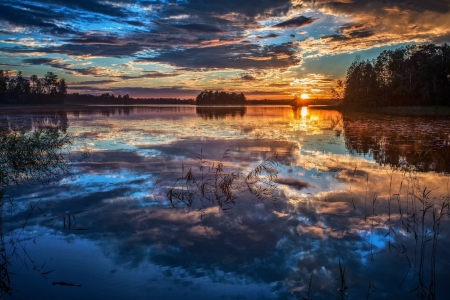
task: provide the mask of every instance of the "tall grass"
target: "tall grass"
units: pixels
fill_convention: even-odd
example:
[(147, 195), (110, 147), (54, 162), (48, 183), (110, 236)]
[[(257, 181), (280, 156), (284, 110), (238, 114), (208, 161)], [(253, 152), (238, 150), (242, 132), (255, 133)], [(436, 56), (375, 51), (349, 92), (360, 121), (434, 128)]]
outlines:
[(181, 176), (176, 181), (175, 185), (170, 188), (167, 193), (167, 197), (174, 208), (176, 204), (182, 204), (190, 207), (199, 206), (199, 210), (204, 209), (208, 203), (217, 205), (223, 213), (231, 213), (236, 201), (247, 192), (259, 201), (270, 200), (274, 202), (278, 200), (275, 194), (278, 185), (274, 181), (278, 176), (276, 153), (271, 157), (266, 159), (251, 170), (235, 169), (231, 169), (225, 165), (225, 159), (230, 157), (230, 150), (226, 150), (219, 161), (209, 160), (204, 158), (201, 151), (197, 156), (198, 160), (198, 165), (188, 167), (182, 164)]

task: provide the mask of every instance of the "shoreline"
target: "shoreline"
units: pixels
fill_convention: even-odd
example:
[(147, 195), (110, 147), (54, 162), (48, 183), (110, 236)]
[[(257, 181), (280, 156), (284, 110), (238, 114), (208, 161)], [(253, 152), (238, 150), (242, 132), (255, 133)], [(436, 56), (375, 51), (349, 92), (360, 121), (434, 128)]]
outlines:
[[(344, 113), (368, 113), (393, 115), (416, 116), (450, 116), (450, 106), (402, 106), (380, 107), (347, 107), (339, 105), (318, 105), (305, 103), (306, 106), (312, 109), (329, 110), (335, 110)], [(6, 111), (10, 112), (16, 110), (21, 110), (25, 111), (30, 110), (51, 110), (74, 109), (93, 109), (101, 107), (128, 107), (151, 106), (180, 106), (178, 105), (157, 104), (145, 105), (136, 104), (132, 105), (112, 104), (93, 104), (89, 105), (83, 104), (66, 104), (44, 105), (8, 105), (0, 104), (0, 111)], [(219, 106), (199, 105), (194, 105), (190, 104), (185, 106), (202, 107), (215, 107), (219, 108), (244, 107), (249, 106), (253, 107), (258, 106), (289, 106), (285, 104), (257, 104), (235, 105), (223, 105)]]
[(50, 109), (59, 108), (70, 108), (75, 107), (73, 108), (87, 107), (87, 105), (81, 104), (53, 104), (45, 105), (47, 104), (35, 105), (30, 105), (10, 104), (12, 105), (6, 104), (0, 104), (0, 110), (5, 109), (13, 109), (24, 108), (39, 109), (52, 108)]
[(393, 115), (416, 116), (450, 116), (450, 106), (402, 106), (380, 107), (348, 107), (336, 105), (337, 106), (317, 106), (311, 105), (311, 108), (315, 107), (319, 109), (332, 110), (336, 110), (340, 112), (357, 113), (367, 113), (384, 114)]

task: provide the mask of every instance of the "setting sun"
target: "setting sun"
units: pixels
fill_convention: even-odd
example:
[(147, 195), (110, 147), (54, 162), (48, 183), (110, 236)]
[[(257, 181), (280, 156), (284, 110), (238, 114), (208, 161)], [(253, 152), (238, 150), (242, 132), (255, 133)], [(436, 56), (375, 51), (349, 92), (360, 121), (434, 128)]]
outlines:
[(310, 99), (309, 94), (307, 94), (303, 93), (302, 95), (301, 93), (301, 99), (309, 99), (309, 97)]

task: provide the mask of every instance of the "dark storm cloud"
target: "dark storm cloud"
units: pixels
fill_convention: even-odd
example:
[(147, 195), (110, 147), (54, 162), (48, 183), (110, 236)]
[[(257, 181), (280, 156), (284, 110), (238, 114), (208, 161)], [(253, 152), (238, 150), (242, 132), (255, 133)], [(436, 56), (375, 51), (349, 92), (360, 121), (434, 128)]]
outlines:
[(176, 77), (177, 76), (182, 75), (182, 73), (172, 72), (173, 73), (167, 72), (151, 71), (147, 71), (143, 74), (138, 76), (130, 76), (126, 75), (122, 76), (113, 76), (124, 80), (133, 79), (154, 78)]
[[(249, 31), (262, 29), (260, 21), (272, 16), (281, 17), (286, 21), (273, 25), (273, 29), (296, 28), (312, 24), (318, 19), (313, 17), (299, 16), (286, 20), (287, 13), (292, 7), (292, 0), (243, 1), (197, 0), (178, 2), (115, 0), (108, 1), (92, 0), (73, 1), (65, 0), (56, 0), (28, 2), (5, 0), (0, 5), (0, 21), (35, 29), (54, 35), (70, 35), (64, 39), (55, 38), (55, 44), (46, 42), (26, 46), (16, 40), (9, 42), (0, 51), (16, 54), (38, 52), (46, 54), (58, 54), (70, 56), (128, 58), (140, 61), (167, 64), (191, 71), (219, 69), (251, 69), (288, 68), (301, 62), (296, 52), (302, 51), (300, 44), (308, 44), (308, 42), (296, 41), (296, 46), (287, 44), (264, 46), (254, 44), (248, 40)], [(319, 0), (313, 2), (317, 7), (325, 8), (332, 13), (347, 13), (350, 20), (359, 20), (358, 23), (348, 23), (339, 27), (335, 33), (323, 31), (322, 39), (329, 43), (324, 48), (336, 49), (335, 44), (345, 48), (346, 42), (355, 40), (352, 49), (357, 49), (359, 44), (366, 48), (389, 42), (399, 42), (405, 30), (386, 22), (392, 19), (389, 10), (405, 9), (405, 19), (413, 15), (410, 11), (429, 11), (448, 12), (448, 1), (438, 1), (432, 0), (425, 3), (418, 1), (394, 0), (389, 2), (356, 0), (349, 4), (342, 1)], [(36, 61), (36, 64), (44, 64), (72, 71), (81, 74), (100, 76), (99, 68), (84, 68), (74, 69), (70, 65), (57, 61)], [(156, 74), (143, 74), (136, 77), (123, 75), (121, 79), (146, 78), (161, 78), (165, 75)], [(279, 32), (261, 34), (256, 40), (281, 37)], [(147, 6), (148, 10), (137, 12), (127, 5)], [(101, 24), (107, 29), (90, 29), (85, 23)], [(419, 34), (422, 26), (432, 27), (429, 23), (424, 25), (412, 19), (408, 23), (417, 25)], [(111, 30), (118, 23), (126, 24), (118, 31)], [(302, 1), (304, 7), (313, 1)], [(137, 26), (127, 32), (128, 25)], [(383, 35), (378, 39), (369, 37)], [(364, 42), (368, 37), (373, 42)], [(64, 24), (75, 24), (76, 28)], [(448, 41), (444, 38), (435, 41)], [(393, 32), (397, 35), (385, 35)], [(176, 76), (172, 74), (165, 77)]]
[(32, 58), (30, 59), (23, 59), (22, 62), (33, 65), (47, 65), (56, 68), (61, 69), (70, 70), (69, 66), (71, 65), (67, 64), (61, 63), (61, 61), (56, 59), (44, 58)]
[(342, 33), (343, 32), (350, 30), (359, 30), (365, 27), (367, 25), (359, 23), (355, 23), (351, 22), (352, 23), (347, 23), (340, 26), (337, 31)]
[(99, 67), (77, 68), (73, 68), (71, 64), (64, 63), (60, 60), (56, 59), (44, 58), (35, 58), (33, 59), (23, 59), (22, 61), (25, 63), (35, 65), (45, 65), (60, 69), (66, 70), (75, 73), (83, 75), (98, 77), (103, 77), (104, 73), (108, 70), (105, 68)]
[(299, 17), (294, 18), (280, 23), (273, 26), (273, 27), (282, 28), (294, 27), (296, 28), (304, 26), (311, 24), (317, 20), (316, 18), (311, 18), (303, 16), (299, 16)]
[(280, 95), (280, 92), (278, 91), (267, 91), (260, 90), (256, 91), (253, 91), (247, 92), (244, 94), (249, 95), (260, 95), (258, 96), (265, 95), (269, 96), (272, 95)]
[(338, 32), (343, 34), (351, 38), (364, 38), (372, 36), (375, 34), (373, 30), (369, 29), (368, 30), (369, 25), (357, 23), (348, 23), (343, 25), (338, 28)]
[[(112, 57), (118, 58), (135, 56), (141, 51), (152, 50), (152, 56), (147, 58), (140, 54), (140, 60), (166, 63), (180, 67), (195, 69), (228, 68), (238, 68), (247, 69), (252, 67), (259, 68), (286, 67), (300, 63), (294, 55), (293, 47), (284, 45), (272, 46), (261, 48), (248, 42), (242, 42), (245, 26), (256, 26), (255, 17), (262, 14), (282, 13), (288, 10), (291, 5), (289, 0), (265, 1), (255, 1), (245, 2), (232, 0), (225, 4), (221, 1), (203, 1), (196, 0), (177, 4), (146, 3), (160, 5), (158, 21), (151, 21), (152, 26), (145, 32), (132, 32), (122, 35), (112, 33), (104, 34), (99, 31), (74, 33), (71, 38), (64, 40), (62, 45), (35, 48), (23, 46), (10, 47), (1, 49), (6, 52), (22, 53), (39, 52), (49, 54), (63, 54), (71, 56)], [(123, 8), (113, 5), (115, 1), (105, 3), (97, 1), (80, 1), (74, 2), (63, 0), (50, 0), (52, 4), (64, 5), (69, 8), (105, 14), (111, 16), (119, 16), (124, 12)], [(247, 16), (238, 19), (229, 20), (219, 16), (227, 13), (236, 12)], [(189, 16), (179, 20), (175, 23), (167, 23), (170, 17), (177, 13)], [(90, 74), (95, 69), (80, 69), (76, 72), (82, 74)], [(134, 21), (133, 25), (139, 26), (143, 25), (140, 20)], [(160, 75), (145, 75), (149, 78), (164, 77)], [(35, 63), (50, 65), (50, 60)], [(264, 38), (275, 38), (277, 34), (271, 34)], [(239, 41), (239, 45), (229, 45)], [(52, 62), (53, 66), (57, 67), (56, 63)]]
[(192, 0), (179, 4), (180, 8), (203, 12), (210, 13), (212, 12), (216, 14), (239, 13), (243, 14), (249, 17), (256, 17), (257, 15), (270, 14), (277, 14), (277, 15), (286, 13), (291, 7), (291, 0), (250, 0), (246, 1), (238, 0), (230, 0), (226, 1), (220, 0)]
[(245, 81), (257, 81), (258, 79), (253, 76), (249, 74), (246, 74), (242, 76), (239, 78)]
[(91, 81), (73, 82), (69, 84), (78, 85), (90, 85), (105, 84), (109, 84), (118, 83), (118, 81), (112, 80), (99, 80), (95, 81)]
[(375, 35), (375, 31), (368, 29), (368, 25), (357, 23), (348, 23), (339, 27), (336, 34), (328, 35), (322, 37), (322, 39), (339, 42), (340, 41), (346, 41), (354, 39), (361, 39), (369, 37)]
[(72, 34), (76, 32), (69, 26), (59, 26), (54, 23), (58, 22), (63, 22), (65, 19), (65, 14), (60, 12), (55, 12), (49, 9), (45, 10), (40, 7), (32, 5), (27, 5), (26, 9), (14, 7), (14, 6), (6, 4), (0, 4), (0, 21), (5, 21), (10, 24), (18, 26), (29, 27), (36, 27), (47, 33), (50, 33), (56, 35)]
[(93, 34), (81, 34), (75, 38), (73, 38), (65, 40), (65, 41), (69, 43), (84, 44), (110, 44), (112, 45), (117, 44), (120, 42), (118, 38), (117, 37), (113, 35)]
[(402, 10), (406, 10), (420, 12), (431, 11), (441, 13), (449, 12), (450, 1), (446, 0), (431, 0), (427, 1), (415, 0), (397, 0), (389, 1), (367, 0), (356, 0), (349, 2), (336, 1), (320, 1), (319, 3), (314, 0), (306, 0), (305, 3), (310, 3), (316, 5), (320, 4), (322, 2), (322, 5), (338, 11), (352, 14), (353, 13), (362, 12), (373, 13), (388, 8), (397, 7)]
[(265, 36), (260, 36), (257, 38), (261, 39), (274, 38), (276, 38), (280, 36), (279, 34), (271, 33)]
[(322, 39), (334, 41), (347, 41), (351, 39), (347, 36), (340, 34), (334, 34), (332, 35), (327, 35), (320, 38)]
[(45, 53), (66, 54), (66, 55), (81, 56), (85, 55), (105, 57), (127, 57), (132, 56), (147, 47), (143, 45), (136, 43), (127, 43), (125, 44), (64, 44), (60, 46), (49, 47), (30, 50), (27, 52), (32, 52), (37, 51)]
[(349, 33), (350, 37), (353, 38), (364, 38), (372, 36), (375, 34), (373, 31), (369, 30), (363, 30), (359, 31), (354, 31)]
[(0, 63), (0, 66), (19, 66), (21, 65), (9, 64)]
[[(124, 80), (138, 79), (151, 78), (158, 78), (173, 77), (181, 75), (183, 73), (175, 72), (144, 71), (143, 74), (133, 76), (131, 75), (119, 75), (107, 74), (109, 69), (101, 67), (75, 68), (70, 64), (62, 63), (61, 64), (61, 60), (48, 58), (34, 58), (30, 59), (24, 59), (21, 61), (28, 64), (37, 65), (47, 65), (52, 67), (66, 70), (83, 75), (98, 77), (103, 77), (108, 76), (112, 78), (116, 78)], [(105, 81), (92, 81), (88, 84), (101, 83), (105, 83)], [(108, 81), (109, 83), (118, 81)]]
[(290, 87), (290, 84), (286, 83), (273, 83), (268, 86), (272, 87), (276, 87), (280, 88), (285, 87)]
[(202, 48), (195, 48), (185, 49), (163, 52), (156, 57), (142, 58), (139, 61), (160, 62), (168, 63), (174, 66), (192, 68), (229, 68), (244, 69), (257, 68), (261, 69), (270, 68), (282, 68), (292, 66), (297, 64), (301, 61), (295, 56), (296, 52), (291, 43), (280, 44), (282, 45), (260, 47), (254, 44), (246, 45), (238, 44), (218, 46)]
[(450, 44), (450, 32), (449, 34), (435, 38), (433, 40), (434, 43), (445, 43)]
[(95, 18), (94, 12), (100, 14), (115, 18), (114, 22), (125, 23), (135, 26), (145, 26), (142, 22), (131, 20), (124, 19), (135, 15), (131, 12), (118, 5), (125, 3), (136, 4), (136, 2), (128, 0), (114, 1), (116, 0), (106, 2), (93, 0), (79, 0), (75, 1), (69, 0), (58, 0), (36, 1), (32, 4), (24, 3), (18, 1), (4, 0), (0, 5), (0, 23), (2, 20), (12, 25), (37, 28), (44, 33), (55, 35), (66, 35), (79, 33), (75, 28), (63, 24), (79, 20), (86, 20), (90, 18)]
[[(105, 1), (87, 0), (75, 0), (77, 1), (69, 0), (48, 0), (45, 2), (49, 3), (56, 4), (55, 5), (68, 7), (74, 9), (78, 9), (83, 11), (102, 14), (117, 17), (127, 17), (131, 12), (110, 4), (105, 4)], [(109, 1), (109, 3), (121, 3), (118, 1)]]
[(126, 21), (126, 23), (134, 26), (142, 27), (147, 26), (143, 23), (138, 21)]
[(199, 94), (200, 90), (188, 89), (174, 86), (174, 87), (149, 88), (139, 87), (124, 87), (98, 88), (87, 85), (85, 86), (70, 86), (68, 90), (78, 91), (82, 91), (83, 93), (96, 94), (102, 94), (107, 92), (117, 94), (128, 94), (136, 98), (142, 97), (146, 98), (153, 97), (169, 97), (184, 98), (188, 97), (195, 98)]
[(183, 24), (179, 25), (171, 25), (172, 27), (177, 28), (188, 31), (194, 32), (198, 32), (215, 33), (223, 32), (221, 29), (211, 25), (205, 24)]
[(136, 55), (138, 52), (149, 49), (157, 53), (160, 51), (168, 51), (175, 48), (186, 47), (195, 47), (235, 42), (240, 40), (240, 36), (224, 37), (222, 33), (208, 32), (201, 32), (198, 34), (175, 28), (166, 26), (161, 32), (156, 32), (132, 33), (120, 37), (114, 34), (102, 34), (98, 32), (92, 33), (81, 33), (69, 39), (65, 40), (66, 43), (58, 46), (34, 47), (21, 46), (0, 48), (0, 51), (15, 53), (23, 53), (38, 52), (52, 54), (63, 54), (75, 56), (119, 57), (128, 57)]
[(28, 64), (41, 65), (48, 65), (55, 62), (55, 60), (54, 59), (46, 58), (33, 58), (29, 59), (24, 59), (21, 61)]

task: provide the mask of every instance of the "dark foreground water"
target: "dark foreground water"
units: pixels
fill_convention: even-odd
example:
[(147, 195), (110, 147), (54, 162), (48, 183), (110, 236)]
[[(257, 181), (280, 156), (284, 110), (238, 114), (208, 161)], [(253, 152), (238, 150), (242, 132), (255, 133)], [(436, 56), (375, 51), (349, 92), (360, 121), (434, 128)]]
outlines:
[[(4, 111), (0, 113), (0, 166), (6, 191), (3, 197), (1, 228), (2, 233), (1, 296), (17, 299), (379, 299), (446, 299), (450, 272), (449, 180), (450, 162), (450, 118), (391, 117), (379, 115), (342, 114), (336, 111), (290, 107), (204, 108), (167, 106), (163, 107), (100, 107), (76, 111), (40, 111), (18, 112)], [(21, 150), (10, 140), (21, 139)]]

